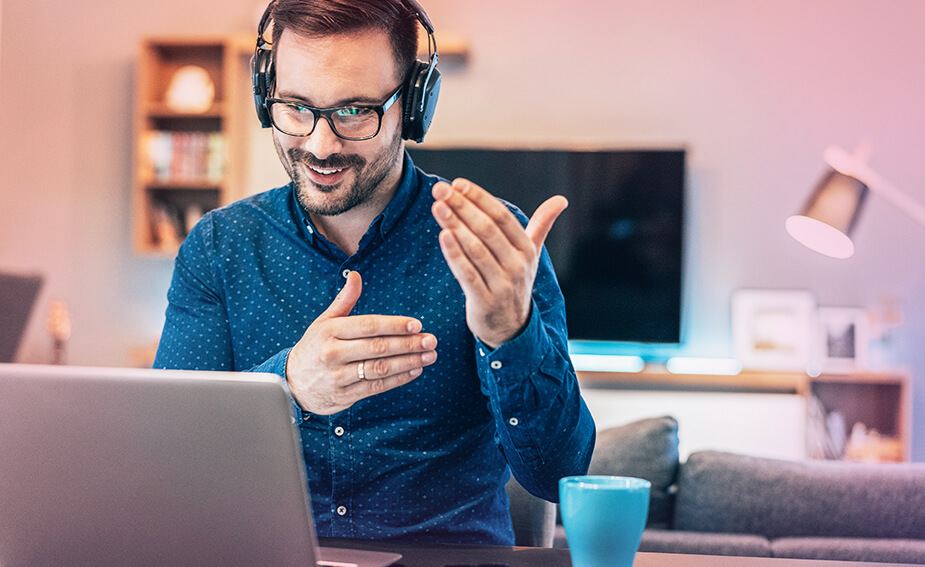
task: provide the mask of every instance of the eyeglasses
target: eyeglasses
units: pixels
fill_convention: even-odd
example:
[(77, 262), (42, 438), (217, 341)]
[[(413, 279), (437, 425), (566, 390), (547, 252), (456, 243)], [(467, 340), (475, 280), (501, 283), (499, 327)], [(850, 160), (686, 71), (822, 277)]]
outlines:
[(348, 141), (359, 141), (371, 139), (380, 132), (382, 117), (400, 97), (403, 86), (399, 86), (380, 106), (358, 104), (327, 108), (312, 107), (296, 100), (287, 99), (267, 98), (266, 104), (272, 124), (277, 130), (291, 136), (302, 137), (311, 135), (317, 125), (319, 118), (323, 117), (337, 136)]

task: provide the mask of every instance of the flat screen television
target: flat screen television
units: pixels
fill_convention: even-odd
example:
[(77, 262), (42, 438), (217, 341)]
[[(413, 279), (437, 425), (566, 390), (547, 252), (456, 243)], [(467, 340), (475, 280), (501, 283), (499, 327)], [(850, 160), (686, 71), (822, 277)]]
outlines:
[(528, 217), (548, 196), (563, 194), (571, 204), (553, 228), (546, 242), (566, 303), (569, 340), (673, 344), (680, 342), (685, 188), (685, 153), (684, 149), (591, 151), (465, 148), (440, 149), (408, 148), (415, 164), (427, 172), (447, 178), (466, 177), (522, 209)]

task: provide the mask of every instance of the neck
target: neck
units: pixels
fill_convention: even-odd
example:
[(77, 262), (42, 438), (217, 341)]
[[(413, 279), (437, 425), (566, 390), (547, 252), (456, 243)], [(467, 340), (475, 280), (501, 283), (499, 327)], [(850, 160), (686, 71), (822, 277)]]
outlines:
[(351, 257), (357, 252), (361, 238), (365, 234), (373, 220), (386, 208), (396, 192), (402, 175), (402, 168), (404, 152), (400, 152), (398, 161), (389, 174), (378, 187), (369, 200), (343, 213), (333, 216), (318, 215), (314, 213), (309, 213), (311, 219), (318, 230), (329, 240)]

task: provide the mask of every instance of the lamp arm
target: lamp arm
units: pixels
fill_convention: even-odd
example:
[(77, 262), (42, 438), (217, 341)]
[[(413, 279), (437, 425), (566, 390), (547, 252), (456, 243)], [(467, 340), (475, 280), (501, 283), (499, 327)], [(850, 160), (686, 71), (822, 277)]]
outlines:
[(925, 207), (901, 191), (879, 175), (862, 161), (851, 155), (841, 148), (831, 145), (824, 153), (825, 161), (836, 170), (842, 173), (856, 178), (869, 187), (869, 189), (879, 195), (920, 224), (925, 227)]

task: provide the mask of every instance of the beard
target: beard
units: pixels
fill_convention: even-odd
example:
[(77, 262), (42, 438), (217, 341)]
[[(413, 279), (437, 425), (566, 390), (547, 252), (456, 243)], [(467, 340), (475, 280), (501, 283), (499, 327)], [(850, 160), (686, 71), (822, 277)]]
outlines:
[[(372, 198), (379, 186), (385, 179), (396, 162), (401, 151), (402, 144), (400, 128), (389, 144), (369, 162), (360, 155), (332, 154), (324, 160), (320, 160), (311, 153), (296, 147), (284, 151), (275, 132), (273, 137), (275, 146), (280, 159), (295, 186), (298, 201), (305, 211), (318, 215), (329, 216), (339, 215), (367, 202)], [(352, 183), (348, 185), (346, 179), (334, 185), (318, 185), (308, 178), (300, 166), (307, 167), (312, 166), (319, 169), (351, 169), (354, 175)]]

